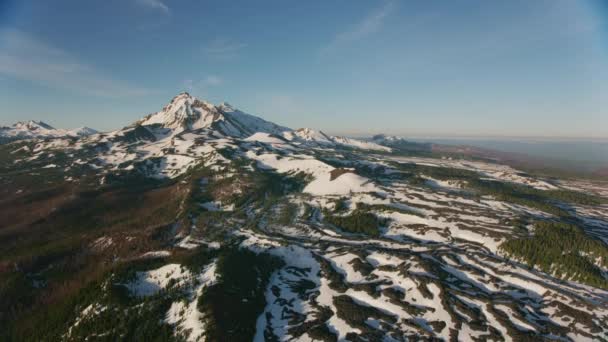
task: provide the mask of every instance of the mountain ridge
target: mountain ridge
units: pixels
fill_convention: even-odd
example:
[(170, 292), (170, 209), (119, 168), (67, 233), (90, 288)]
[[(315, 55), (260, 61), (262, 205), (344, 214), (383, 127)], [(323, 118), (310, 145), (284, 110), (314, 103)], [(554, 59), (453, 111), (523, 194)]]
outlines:
[[(131, 129), (136, 126), (148, 127), (151, 133), (175, 135), (185, 132), (205, 131), (209, 134), (213, 133), (235, 138), (247, 138), (259, 132), (275, 135), (290, 141), (318, 145), (339, 145), (349, 147), (386, 151), (390, 151), (389, 147), (374, 143), (345, 137), (330, 136), (322, 132), (309, 128), (292, 129), (263, 119), (236, 109), (226, 102), (216, 105), (204, 100), (200, 100), (186, 92), (182, 92), (172, 98), (160, 111), (148, 114), (130, 124), (124, 128), (108, 132), (99, 132), (86, 127), (73, 130), (56, 129), (44, 123), (39, 127), (49, 127), (37, 134), (29, 133), (19, 133), (13, 129), (13, 131), (0, 132), (0, 136), (24, 139), (75, 137), (99, 134), (110, 134)], [(18, 123), (13, 127), (24, 127), (25, 124)], [(33, 127), (37, 121), (30, 121)], [(157, 128), (165, 129), (164, 133)], [(18, 132), (25, 131), (21, 128)]]
[(12, 125), (13, 126), (0, 127), (0, 141), (4, 139), (10, 141), (25, 139), (48, 138), (75, 137), (80, 137), (94, 134), (99, 132), (91, 128), (85, 126), (73, 129), (58, 129), (42, 121), (30, 120), (28, 121), (20, 121)]

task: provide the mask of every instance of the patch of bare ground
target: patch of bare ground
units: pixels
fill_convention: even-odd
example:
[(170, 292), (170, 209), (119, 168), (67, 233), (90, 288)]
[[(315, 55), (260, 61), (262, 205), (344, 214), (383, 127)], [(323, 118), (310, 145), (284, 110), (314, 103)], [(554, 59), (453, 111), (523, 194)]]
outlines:
[(333, 169), (330, 173), (330, 181), (332, 181), (336, 179), (342, 175), (348, 173), (354, 173), (352, 174), (356, 173), (352, 170), (341, 168), (335, 168), (337, 169)]

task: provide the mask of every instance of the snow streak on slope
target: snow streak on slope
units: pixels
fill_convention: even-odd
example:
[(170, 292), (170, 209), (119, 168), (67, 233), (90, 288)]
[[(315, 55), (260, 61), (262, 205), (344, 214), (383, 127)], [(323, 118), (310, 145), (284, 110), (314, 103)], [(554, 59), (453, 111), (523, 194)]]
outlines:
[(128, 285), (129, 290), (136, 296), (149, 296), (155, 294), (166, 287), (171, 282), (184, 283), (191, 275), (189, 271), (185, 270), (178, 264), (168, 264), (158, 269), (145, 272), (139, 272), (136, 276), (136, 280)]
[(319, 195), (326, 195), (330, 194), (341, 195), (345, 195), (354, 192), (372, 192), (378, 190), (374, 185), (372, 181), (358, 175), (348, 172), (333, 179), (332, 172), (335, 168), (312, 157), (307, 155), (291, 155), (287, 157), (282, 157), (275, 154), (263, 154), (257, 155), (250, 150), (246, 155), (250, 158), (256, 160), (260, 168), (275, 170), (280, 173), (287, 173), (296, 174), (299, 172), (303, 172), (312, 176), (313, 180), (305, 187), (304, 192)]
[(187, 341), (199, 341), (203, 336), (205, 331), (205, 327), (203, 323), (203, 317), (197, 308), (198, 300), (206, 287), (210, 286), (216, 282), (216, 263), (215, 261), (205, 267), (199, 276), (195, 278), (193, 286), (189, 294), (189, 298), (186, 302), (182, 301), (174, 302), (167, 313), (166, 322), (177, 327), (177, 332), (187, 335)]

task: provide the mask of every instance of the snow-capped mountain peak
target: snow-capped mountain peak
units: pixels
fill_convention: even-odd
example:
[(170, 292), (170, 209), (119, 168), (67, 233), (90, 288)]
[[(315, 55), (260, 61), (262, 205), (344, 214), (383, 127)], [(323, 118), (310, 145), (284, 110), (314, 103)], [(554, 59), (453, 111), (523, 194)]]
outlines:
[(257, 132), (263, 132), (273, 134), (280, 134), (291, 129), (289, 129), (264, 120), (260, 118), (240, 111), (225, 102), (219, 105), (215, 105), (206, 101), (198, 99), (188, 93), (181, 93), (173, 98), (169, 104), (160, 111), (149, 115), (136, 123), (143, 126), (159, 125), (164, 128), (172, 129), (176, 134), (186, 130), (193, 131), (206, 129), (214, 130), (223, 135), (234, 137), (246, 137)]
[(222, 111), (227, 112), (234, 112), (235, 110), (235, 108), (230, 104), (226, 102), (223, 102), (218, 106)]
[(185, 130), (186, 129), (198, 129), (207, 127), (215, 120), (219, 118), (218, 112), (214, 111), (215, 106), (207, 102), (199, 100), (185, 92), (179, 94), (172, 99), (171, 102), (160, 111), (147, 116), (139, 122), (142, 126), (158, 124), (165, 128)]
[(15, 140), (39, 138), (49, 138), (72, 137), (76, 137), (85, 136), (97, 133), (96, 130), (86, 127), (82, 127), (70, 130), (62, 129), (57, 129), (42, 121), (30, 120), (28, 121), (21, 121), (16, 123), (9, 127), (0, 127), (0, 142), (12, 141)]
[(82, 127), (76, 128), (68, 131), (69, 134), (67, 135), (74, 136), (85, 136), (92, 135), (98, 133), (98, 131), (94, 129), (84, 126)]
[(332, 138), (321, 131), (319, 131), (309, 128), (301, 128), (293, 131), (293, 135), (298, 138), (307, 141), (312, 141), (323, 144), (324, 143), (329, 143), (329, 144), (333, 143)]
[(30, 121), (21, 121), (16, 123), (12, 126), (14, 129), (32, 131), (54, 130), (55, 128), (46, 123), (42, 121), (28, 120)]

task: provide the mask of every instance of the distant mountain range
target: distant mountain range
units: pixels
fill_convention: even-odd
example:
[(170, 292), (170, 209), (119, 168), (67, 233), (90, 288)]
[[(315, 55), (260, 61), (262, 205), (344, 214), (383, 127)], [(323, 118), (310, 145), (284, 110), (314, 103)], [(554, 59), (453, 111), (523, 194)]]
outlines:
[(593, 166), (578, 162), (573, 162), (519, 152), (511, 152), (472, 145), (449, 143), (436, 143), (413, 141), (402, 137), (380, 134), (367, 138), (350, 138), (342, 136), (331, 136), (319, 130), (308, 128), (293, 129), (275, 124), (233, 108), (230, 104), (224, 103), (217, 105), (196, 98), (185, 92), (174, 97), (161, 111), (150, 114), (122, 129), (110, 132), (102, 133), (92, 128), (84, 127), (73, 129), (57, 129), (44, 122), (31, 120), (17, 123), (9, 127), (0, 127), (0, 144), (18, 140), (35, 139), (75, 138), (96, 135), (110, 139), (119, 139), (123, 135), (154, 140), (160, 136), (178, 136), (184, 132), (191, 132), (236, 138), (262, 139), (257, 133), (271, 134), (270, 138), (315, 147), (334, 147), (338, 146), (387, 152), (404, 152), (421, 156), (446, 153), (490, 160), (526, 170), (564, 175), (581, 175), (601, 178), (606, 176), (605, 162), (598, 160)]
[[(223, 136), (235, 138), (246, 138), (255, 133), (267, 133), (285, 141), (292, 141), (319, 146), (333, 146), (338, 145), (386, 151), (391, 149), (376, 143), (344, 137), (336, 137), (327, 135), (321, 131), (305, 128), (295, 130), (275, 124), (233, 108), (228, 103), (223, 103), (217, 106), (205, 101), (200, 100), (187, 93), (181, 93), (173, 98), (161, 111), (148, 115), (121, 130), (101, 134), (100, 136), (113, 135), (121, 135), (132, 130), (137, 127), (144, 127), (151, 139), (155, 132), (164, 135), (176, 135), (186, 131), (195, 132), (204, 132), (212, 136)], [(10, 127), (0, 127), (0, 139), (7, 141), (26, 139), (81, 137), (92, 135), (100, 132), (87, 127), (83, 127), (71, 130), (57, 129), (41, 121), (19, 122)]]
[(70, 130), (62, 129), (57, 129), (46, 123), (41, 121), (29, 120), (31, 121), (18, 122), (9, 127), (0, 127), (0, 142), (4, 141), (4, 142), (24, 139), (43, 138), (75, 137), (85, 136), (97, 133), (97, 131), (91, 128), (86, 127), (82, 127)]

